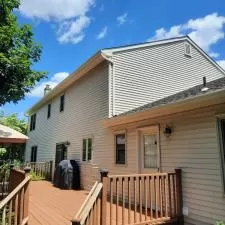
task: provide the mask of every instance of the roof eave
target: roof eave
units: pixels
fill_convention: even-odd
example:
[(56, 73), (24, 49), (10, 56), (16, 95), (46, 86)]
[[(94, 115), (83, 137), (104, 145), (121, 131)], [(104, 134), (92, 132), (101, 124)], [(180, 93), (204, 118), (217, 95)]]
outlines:
[(63, 93), (65, 89), (72, 85), (74, 82), (84, 76), (88, 72), (92, 69), (93, 69), (99, 64), (106, 59), (103, 57), (102, 56), (101, 51), (98, 51), (97, 53), (90, 58), (75, 71), (72, 73), (65, 79), (54, 88), (52, 90), (29, 109), (26, 111), (26, 115), (30, 115), (40, 108), (43, 105), (48, 102), (53, 98), (61, 93)]
[(126, 124), (131, 123), (162, 116), (170, 115), (174, 113), (177, 113), (196, 109), (205, 107), (207, 106), (225, 103), (225, 91), (224, 89), (215, 92), (206, 94), (201, 96), (197, 96), (192, 98), (186, 99), (178, 102), (160, 106), (148, 109), (144, 111), (131, 113), (132, 114), (123, 115), (116, 117), (110, 118), (104, 121), (104, 126), (107, 127), (111, 127)]

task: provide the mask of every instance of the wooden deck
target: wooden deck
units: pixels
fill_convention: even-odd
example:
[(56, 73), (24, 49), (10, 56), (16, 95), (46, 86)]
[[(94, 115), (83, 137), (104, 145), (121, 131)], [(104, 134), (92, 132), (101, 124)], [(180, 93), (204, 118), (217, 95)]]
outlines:
[(67, 225), (71, 224), (71, 220), (82, 204), (88, 194), (87, 191), (66, 190), (62, 190), (54, 187), (50, 182), (46, 181), (32, 181), (30, 187), (29, 213), (29, 225)]
[[(62, 190), (54, 187), (50, 182), (46, 181), (32, 181), (30, 187), (29, 210), (29, 225), (71, 225), (71, 221), (85, 200), (89, 192), (81, 190), (79, 191), (73, 190)], [(129, 214), (129, 209), (118, 206), (114, 205), (116, 204), (111, 204), (112, 208), (110, 209), (110, 204), (108, 201), (106, 204), (106, 224), (117, 224), (116, 220), (120, 225), (122, 220), (126, 224), (130, 223), (133, 224), (139, 224), (134, 222), (134, 221), (148, 221), (150, 218), (150, 212), (145, 212), (144, 209), (141, 213), (138, 211), (131, 210)], [(163, 217), (161, 222), (157, 220), (157, 224), (177, 224), (175, 220), (171, 220)], [(113, 215), (111, 219), (110, 218), (110, 210)], [(145, 223), (140, 222), (141, 225)], [(122, 216), (123, 213), (124, 219)]]

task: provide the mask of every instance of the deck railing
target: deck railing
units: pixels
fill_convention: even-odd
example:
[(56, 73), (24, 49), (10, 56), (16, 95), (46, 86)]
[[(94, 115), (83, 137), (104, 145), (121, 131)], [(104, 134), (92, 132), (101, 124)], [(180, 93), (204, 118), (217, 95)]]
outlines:
[(10, 172), (9, 168), (4, 168), (0, 169), (0, 200), (1, 200), (7, 196), (8, 192), (9, 176), (9, 172)]
[[(111, 175), (103, 179), (108, 179), (108, 184), (109, 216), (109, 225), (117, 224), (133, 224), (137, 225), (139, 224), (157, 222), (177, 221), (181, 219), (182, 196), (181, 195), (181, 170), (177, 169), (172, 173), (139, 174), (123, 175)], [(107, 188), (105, 185), (103, 189)]]
[(53, 161), (50, 161), (46, 162), (27, 162), (23, 164), (23, 167), (30, 167), (31, 169), (31, 173), (36, 174), (38, 176), (39, 176), (44, 179), (49, 180), (51, 181), (52, 179), (52, 171)]
[[(72, 220), (72, 225), (117, 225), (121, 224), (123, 225), (128, 224), (133, 225), (156, 224), (183, 224), (183, 217), (181, 212), (182, 206), (181, 169), (176, 169), (175, 172), (167, 173), (141, 174), (119, 175), (108, 175), (108, 172), (104, 171), (101, 172), (101, 182), (95, 184), (83, 205), (73, 221)], [(99, 220), (96, 220), (96, 207), (98, 212)], [(99, 197), (101, 196), (100, 211), (99, 208)]]
[(88, 195), (85, 201), (78, 212), (77, 213), (72, 221), (72, 225), (99, 225), (100, 223), (100, 196), (103, 185), (100, 183), (96, 182), (91, 190)]
[(1, 224), (4, 225), (12, 225), (10, 224), (19, 225), (24, 225), (28, 224), (28, 214), (29, 186), (30, 176), (26, 176), (30, 170), (25, 171), (27, 172), (12, 169), (10, 172), (9, 185), (9, 189), (13, 189), (6, 198), (3, 199), (0, 203), (0, 214)]

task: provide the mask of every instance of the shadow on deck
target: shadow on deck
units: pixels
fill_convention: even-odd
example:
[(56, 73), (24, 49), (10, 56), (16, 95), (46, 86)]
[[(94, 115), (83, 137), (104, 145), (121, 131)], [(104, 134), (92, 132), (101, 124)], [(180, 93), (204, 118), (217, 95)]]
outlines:
[(48, 181), (32, 181), (30, 187), (29, 211), (29, 225), (67, 225), (71, 224), (71, 220), (74, 216), (76, 212), (77, 212), (84, 201), (88, 193), (87, 191), (79, 190), (81, 191), (73, 190), (62, 190), (55, 187)]

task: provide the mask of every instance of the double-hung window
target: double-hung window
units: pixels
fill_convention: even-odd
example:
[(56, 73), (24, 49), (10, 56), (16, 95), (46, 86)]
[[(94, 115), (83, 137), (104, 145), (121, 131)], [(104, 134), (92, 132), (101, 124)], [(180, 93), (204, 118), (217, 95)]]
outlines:
[(222, 176), (223, 182), (223, 186), (224, 192), (225, 194), (225, 118), (224, 119), (220, 119), (218, 120), (219, 136), (220, 144), (221, 164)]
[(29, 161), (33, 162), (36, 162), (37, 160), (37, 146), (32, 146), (31, 149), (31, 160)]
[(123, 134), (119, 134), (115, 135), (115, 142), (116, 158), (116, 164), (125, 164), (126, 162), (126, 136), (124, 132)]
[(32, 115), (31, 114), (30, 123), (30, 131), (35, 130), (36, 122), (36, 113)]
[(88, 139), (83, 139), (82, 154), (82, 161), (90, 161), (92, 158), (92, 139), (90, 138), (86, 138)]
[(51, 116), (51, 104), (48, 104), (47, 118), (50, 118)]
[(60, 98), (60, 112), (64, 111), (65, 97), (65, 95), (61, 95)]

